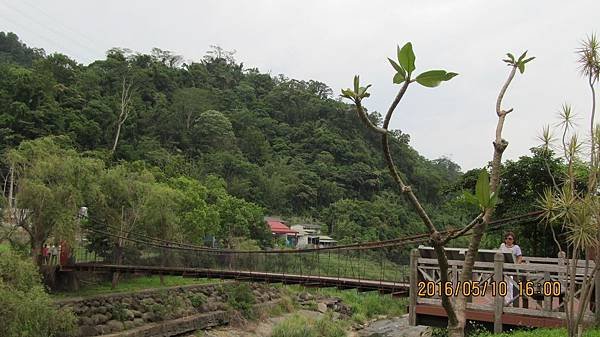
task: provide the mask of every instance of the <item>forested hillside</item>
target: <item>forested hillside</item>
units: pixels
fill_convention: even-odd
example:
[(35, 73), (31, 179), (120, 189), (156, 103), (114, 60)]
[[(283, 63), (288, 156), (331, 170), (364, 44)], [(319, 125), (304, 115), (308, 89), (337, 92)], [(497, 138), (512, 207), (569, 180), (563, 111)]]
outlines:
[[(76, 151), (101, 160), (107, 168), (117, 168), (123, 164), (142, 166), (153, 172), (154, 180), (165, 182), (184, 177), (205, 183), (209, 175), (224, 179), (227, 193), (262, 207), (264, 213), (307, 218), (327, 224), (334, 235), (347, 241), (395, 237), (401, 234), (423, 231), (414, 213), (398, 196), (383, 162), (379, 138), (362, 125), (351, 106), (341, 102), (326, 84), (311, 80), (298, 80), (261, 72), (234, 59), (234, 54), (214, 46), (203, 59), (189, 62), (172, 52), (156, 49), (149, 55), (122, 49), (110, 49), (104, 58), (85, 66), (62, 54), (46, 55), (43, 50), (27, 47), (13, 33), (0, 33), (0, 152), (15, 148), (24, 141), (51, 135), (67, 135)], [(447, 159), (429, 160), (419, 155), (410, 145), (410, 136), (398, 130), (394, 132), (393, 155), (406, 178), (438, 223), (460, 225), (468, 218), (465, 205), (454, 197), (462, 192), (451, 187), (461, 174), (459, 166)], [(370, 117), (378, 122), (381, 116), (374, 111)], [(3, 176), (7, 177), (8, 163), (2, 165)]]

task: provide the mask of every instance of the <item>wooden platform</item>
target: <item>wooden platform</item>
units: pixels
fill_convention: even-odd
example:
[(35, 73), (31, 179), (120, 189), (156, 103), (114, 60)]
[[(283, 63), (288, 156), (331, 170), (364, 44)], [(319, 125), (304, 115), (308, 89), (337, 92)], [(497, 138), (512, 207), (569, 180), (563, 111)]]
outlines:
[[(487, 326), (492, 326), (495, 334), (511, 327), (562, 327), (566, 324), (565, 303), (565, 294), (568, 289), (574, 289), (575, 295), (572, 303), (574, 310), (578, 310), (585, 303), (583, 319), (587, 321), (593, 319), (592, 304), (580, 300), (583, 280), (590, 277), (590, 272), (595, 267), (593, 261), (577, 260), (573, 269), (567, 270), (567, 260), (562, 252), (557, 258), (537, 257), (524, 257), (527, 263), (515, 264), (512, 256), (506, 257), (503, 253), (496, 251), (481, 251), (466, 282), (459, 282), (464, 261), (464, 249), (456, 249), (448, 248), (447, 253), (449, 270), (443, 290), (448, 291), (450, 300), (457, 295), (460, 288), (468, 294), (463, 294), (467, 299), (465, 316), (467, 320), (482, 323)], [(410, 270), (409, 321), (411, 325), (419, 324), (441, 326), (447, 324), (446, 310), (441, 306), (442, 276), (435, 253), (430, 247), (420, 247), (411, 251)], [(470, 292), (475, 287), (482, 292)], [(600, 293), (596, 292), (596, 299)]]

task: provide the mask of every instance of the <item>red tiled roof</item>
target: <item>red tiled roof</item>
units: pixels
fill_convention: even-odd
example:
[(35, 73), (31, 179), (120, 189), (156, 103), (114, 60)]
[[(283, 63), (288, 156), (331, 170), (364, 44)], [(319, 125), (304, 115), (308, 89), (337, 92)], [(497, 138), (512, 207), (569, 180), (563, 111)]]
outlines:
[(292, 229), (291, 229), (281, 222), (279, 221), (272, 220), (268, 220), (267, 222), (270, 227), (272, 233), (277, 234), (294, 234), (298, 233), (298, 232)]

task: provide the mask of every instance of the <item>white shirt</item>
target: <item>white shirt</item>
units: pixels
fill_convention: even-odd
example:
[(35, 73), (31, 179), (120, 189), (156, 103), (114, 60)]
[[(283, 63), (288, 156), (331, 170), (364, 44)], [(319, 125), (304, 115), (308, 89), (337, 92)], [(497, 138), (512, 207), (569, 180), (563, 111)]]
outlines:
[(513, 245), (510, 247), (506, 246), (505, 243), (502, 243), (500, 247), (500, 251), (503, 253), (510, 253), (518, 257), (518, 256), (522, 256), (522, 253), (520, 247), (517, 245)]

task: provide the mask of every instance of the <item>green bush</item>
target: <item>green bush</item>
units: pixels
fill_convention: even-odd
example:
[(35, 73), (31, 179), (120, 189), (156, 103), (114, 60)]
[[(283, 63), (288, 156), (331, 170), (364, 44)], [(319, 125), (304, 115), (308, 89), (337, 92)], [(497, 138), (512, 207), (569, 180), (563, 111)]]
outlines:
[(201, 307), (202, 305), (206, 303), (207, 298), (204, 294), (200, 293), (196, 293), (198, 294), (192, 294), (188, 297), (190, 301), (192, 306), (197, 309)]
[(0, 252), (0, 336), (7, 337), (44, 337), (73, 336), (76, 332), (76, 317), (70, 310), (58, 310), (53, 304), (41, 283), (41, 279), (36, 267), (31, 260), (22, 257), (9, 250)]
[(118, 303), (113, 306), (112, 312), (111, 310), (112, 318), (120, 321), (123, 322), (128, 319), (126, 309), (126, 306), (122, 303)]
[(256, 314), (253, 309), (253, 306), (256, 302), (253, 292), (249, 285), (245, 283), (241, 283), (227, 287), (226, 291), (227, 297), (227, 303), (232, 309), (237, 310), (247, 319), (252, 319), (256, 318)]

